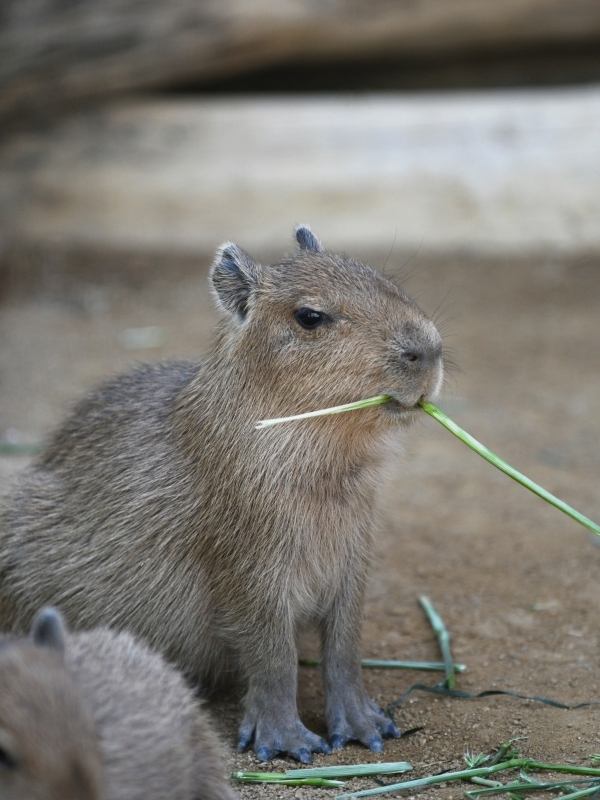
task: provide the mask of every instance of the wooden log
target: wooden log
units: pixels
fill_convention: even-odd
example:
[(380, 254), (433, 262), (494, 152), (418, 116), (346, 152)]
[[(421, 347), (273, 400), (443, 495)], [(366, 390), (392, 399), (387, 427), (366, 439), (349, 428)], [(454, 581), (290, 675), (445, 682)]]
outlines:
[(43, 112), (54, 112), (73, 103), (106, 97), (119, 92), (172, 85), (182, 81), (213, 78), (287, 60), (331, 59), (392, 53), (396, 56), (435, 54), (547, 42), (560, 43), (600, 39), (600, 4), (595, 0), (407, 0), (392, 2), (377, 0), (244, 0), (39, 0), (4, 0), (0, 14), (0, 119), (7, 120)]

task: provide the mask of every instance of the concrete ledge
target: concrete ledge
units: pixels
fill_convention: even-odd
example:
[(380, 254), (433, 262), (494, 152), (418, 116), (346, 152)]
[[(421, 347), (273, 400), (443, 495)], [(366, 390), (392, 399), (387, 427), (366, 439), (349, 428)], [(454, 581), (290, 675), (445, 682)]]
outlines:
[(223, 239), (234, 239), (247, 248), (274, 249), (289, 247), (291, 225), (309, 221), (330, 248), (390, 247), (436, 253), (453, 252), (516, 254), (553, 250), (571, 255), (600, 250), (600, 86), (585, 89), (348, 97), (134, 101), (71, 117), (50, 130), (16, 135), (4, 143), (0, 150), (0, 226), (5, 240), (149, 251), (209, 252)]

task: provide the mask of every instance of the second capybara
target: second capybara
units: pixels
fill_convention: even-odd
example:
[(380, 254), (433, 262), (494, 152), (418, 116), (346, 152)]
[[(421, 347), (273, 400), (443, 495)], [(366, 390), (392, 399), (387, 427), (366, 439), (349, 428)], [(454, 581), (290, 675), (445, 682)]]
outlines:
[(47, 607), (35, 618), (30, 637), (0, 639), (0, 793), (1, 800), (235, 800), (236, 795), (227, 783), (218, 741), (193, 694), (179, 673), (126, 633), (114, 633), (106, 628), (68, 635), (59, 612)]

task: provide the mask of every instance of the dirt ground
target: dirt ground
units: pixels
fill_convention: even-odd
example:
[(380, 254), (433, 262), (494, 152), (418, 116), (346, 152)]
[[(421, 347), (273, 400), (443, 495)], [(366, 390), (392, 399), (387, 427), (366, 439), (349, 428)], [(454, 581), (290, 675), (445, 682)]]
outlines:
[[(599, 619), (600, 540), (496, 471), (426, 416), (406, 437), (397, 470), (385, 488), (364, 630), (364, 657), (439, 659), (437, 642), (416, 600), (421, 593), (429, 596), (449, 627), (454, 657), (468, 666), (457, 687), (470, 692), (496, 688), (549, 697), (571, 704), (600, 698)], [(570, 262), (552, 257), (521, 261), (428, 260), (417, 255), (404, 267), (405, 287), (429, 313), (437, 311), (445, 342), (460, 370), (450, 373), (440, 406), (466, 429), (536, 481), (595, 520), (600, 521), (600, 315), (600, 262), (591, 258)], [(183, 269), (169, 259), (146, 280), (143, 263), (134, 280), (118, 280), (121, 265), (105, 257), (111, 278), (77, 277), (43, 282), (32, 292), (23, 286), (5, 296), (0, 309), (0, 437), (13, 441), (39, 441), (73, 401), (104, 376), (135, 362), (201, 354), (209, 345), (215, 317), (206, 283), (206, 263)], [(333, 755), (315, 757), (315, 764), (410, 760), (414, 777), (461, 766), (464, 751), (488, 751), (510, 737), (519, 737), (522, 753), (542, 760), (586, 763), (588, 754), (600, 751), (600, 705), (570, 711), (504, 696), (464, 701), (415, 692), (396, 712), (397, 723), (406, 730), (422, 726), (420, 733), (386, 743), (383, 754), (375, 755), (354, 744)], [(439, 677), (431, 673), (364, 669), (365, 680), (372, 697), (384, 706), (416, 682), (434, 683)], [(240, 712), (238, 698), (234, 694), (212, 700), (209, 707), (231, 753), (231, 768), (254, 769), (258, 763), (251, 754), (232, 755)], [(301, 667), (298, 708), (306, 725), (324, 734), (321, 684), (317, 668)], [(240, 786), (240, 795), (250, 798), (334, 796), (331, 789)], [(0, 482), (3, 489), (29, 459), (15, 455), (0, 457)], [(463, 786), (425, 790), (421, 796), (450, 800), (462, 795)], [(315, 641), (309, 636), (300, 643), (301, 656), (318, 655)], [(372, 779), (349, 781), (345, 789), (374, 787)], [(402, 269), (405, 257), (391, 256), (386, 271)], [(380, 267), (386, 254), (370, 253), (370, 262)], [(281, 770), (294, 765), (279, 759), (271, 766)]]

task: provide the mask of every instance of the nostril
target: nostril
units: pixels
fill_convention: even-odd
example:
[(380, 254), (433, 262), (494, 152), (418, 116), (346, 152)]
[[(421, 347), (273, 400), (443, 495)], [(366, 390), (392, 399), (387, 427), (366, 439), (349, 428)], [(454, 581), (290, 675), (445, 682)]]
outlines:
[(421, 354), (413, 350), (405, 350), (401, 351), (400, 355), (403, 360), (410, 362), (415, 362), (421, 358)]
[(398, 356), (402, 362), (423, 368), (432, 366), (440, 360), (442, 355), (442, 350), (441, 345), (437, 346), (433, 346), (428, 343), (411, 342), (404, 342), (404, 346), (400, 346)]

